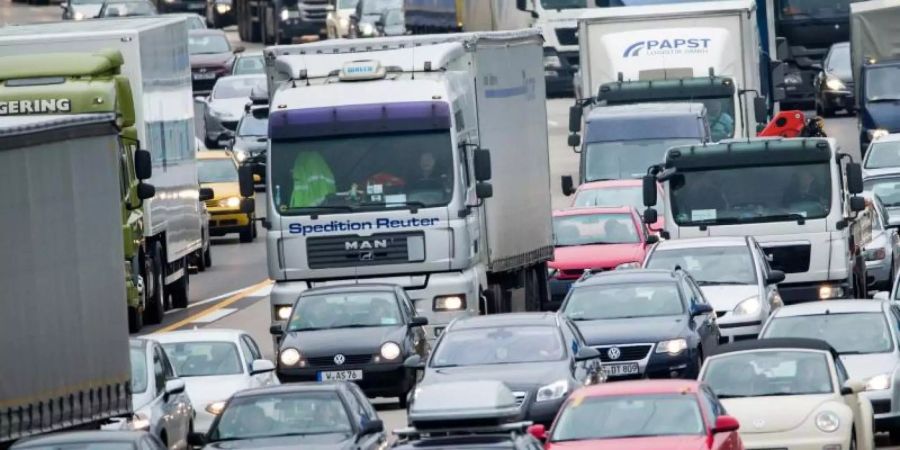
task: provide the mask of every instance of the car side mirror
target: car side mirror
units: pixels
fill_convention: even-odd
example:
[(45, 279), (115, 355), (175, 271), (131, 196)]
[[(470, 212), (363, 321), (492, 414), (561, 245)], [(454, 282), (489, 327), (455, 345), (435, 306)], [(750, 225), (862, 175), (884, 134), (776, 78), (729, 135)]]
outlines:
[(878, 300), (889, 300), (890, 298), (890, 293), (886, 291), (879, 291), (874, 294), (873, 299)]
[(149, 151), (140, 149), (135, 151), (134, 156), (135, 175), (138, 180), (146, 180), (151, 178), (152, 174), (152, 158)]
[(426, 317), (418, 316), (414, 316), (410, 321), (408, 325), (410, 328), (424, 326), (428, 324), (428, 320)]
[(185, 382), (180, 379), (173, 379), (166, 381), (165, 388), (164, 387), (165, 394), (169, 395), (181, 393), (185, 391)]
[[(658, 220), (658, 213), (656, 209), (652, 208), (647, 208), (642, 215), (643, 222), (646, 224), (655, 224)], [(652, 230), (655, 231), (660, 231), (658, 230)]]
[(255, 199), (251, 197), (252, 198), (242, 198), (240, 205), (241, 212), (247, 214), (252, 214), (255, 210)]
[(275, 366), (273, 362), (265, 359), (260, 359), (252, 362), (251, 364), (250, 375), (255, 375), (263, 373), (271, 372), (275, 370)]
[(271, 335), (276, 336), (280, 336), (284, 334), (284, 330), (281, 325), (272, 325), (269, 330)]
[(861, 165), (857, 163), (850, 162), (846, 166), (847, 189), (852, 195), (863, 193), (864, 187)]
[(214, 195), (214, 190), (211, 188), (205, 187), (201, 187), (199, 190), (199, 201), (204, 202), (213, 199), (215, 194)]
[(657, 196), (658, 192), (657, 181), (656, 177), (652, 175), (646, 175), (642, 177), (642, 193), (644, 206), (649, 207), (655, 206), (657, 203)]
[(572, 176), (568, 175), (562, 175), (561, 178), (561, 185), (562, 193), (566, 196), (570, 196), (576, 192), (574, 185), (574, 181)]
[(369, 420), (363, 423), (360, 431), (362, 435), (367, 435), (384, 432), (384, 425), (383, 421), (379, 419)]
[(659, 236), (650, 234), (652, 235), (648, 235), (645, 241), (646, 244), (650, 244), (650, 245), (658, 243), (660, 241)]
[(197, 433), (190, 433), (187, 438), (188, 444), (192, 447), (202, 447), (206, 445), (208, 441), (205, 434)]
[(728, 432), (737, 431), (740, 427), (739, 421), (734, 417), (725, 415), (726, 416), (718, 416), (716, 419), (715, 424), (713, 429), (713, 433), (721, 433)]
[(420, 355), (415, 354), (408, 357), (404, 362), (404, 367), (406, 368), (418, 370), (424, 370), (425, 366), (425, 363)]
[(582, 346), (578, 351), (575, 356), (575, 361), (585, 361), (600, 358), (601, 354), (598, 350), (592, 347)]
[(757, 123), (766, 123), (768, 118), (768, 105), (766, 99), (762, 97), (756, 97), (753, 99), (754, 111), (755, 119)]
[(865, 200), (863, 197), (855, 196), (850, 198), (850, 208), (852, 212), (859, 212), (865, 210), (866, 206)]
[(476, 197), (480, 199), (484, 199), (493, 197), (493, 187), (491, 183), (487, 182), (478, 182), (476, 185)]
[(254, 189), (252, 174), (252, 169), (248, 166), (243, 166), (239, 168), (239, 180), (240, 196), (247, 198), (253, 197), (255, 192)]
[(766, 280), (766, 284), (776, 284), (780, 283), (784, 281), (786, 277), (784, 272), (779, 270), (771, 270)]
[(694, 304), (691, 309), (691, 316), (697, 316), (709, 314), (714, 311), (711, 305), (703, 303), (705, 304)]
[(546, 433), (546, 429), (544, 425), (540, 424), (535, 424), (528, 427), (527, 430), (528, 434), (529, 434), (536, 439), (543, 442), (547, 439)]
[(474, 169), (476, 181), (487, 181), (492, 178), (491, 157), (489, 150), (480, 148), (473, 151), (474, 159)]
[(155, 186), (147, 183), (142, 182), (137, 185), (137, 195), (140, 200), (146, 200), (155, 197)]

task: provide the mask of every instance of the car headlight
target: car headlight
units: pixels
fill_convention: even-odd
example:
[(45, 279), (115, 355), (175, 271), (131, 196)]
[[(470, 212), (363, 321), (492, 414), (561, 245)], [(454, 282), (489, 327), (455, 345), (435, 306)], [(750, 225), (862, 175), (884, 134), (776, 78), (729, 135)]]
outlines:
[(790, 73), (785, 75), (784, 80), (785, 84), (789, 84), (794, 85), (802, 84), (802, 76), (799, 74), (794, 73)]
[(561, 68), (561, 62), (560, 58), (556, 55), (545, 55), (543, 59), (544, 67), (546, 69), (557, 69)]
[(671, 355), (676, 355), (682, 352), (687, 349), (687, 344), (686, 339), (680, 338), (671, 340), (661, 341), (657, 346), (656, 353), (667, 353)]
[(616, 266), (616, 270), (629, 269), (634, 269), (639, 268), (641, 267), (641, 263), (637, 262), (625, 262), (627, 263), (623, 263)]
[(835, 78), (828, 78), (826, 81), (826, 86), (828, 89), (836, 91), (845, 90), (846, 88), (845, 84), (839, 79)]
[(885, 252), (884, 248), (878, 248), (876, 249), (871, 249), (865, 250), (865, 257), (866, 261), (877, 261), (884, 260), (886, 256), (886, 252)]
[(223, 207), (236, 208), (240, 207), (241, 198), (237, 197), (229, 197), (219, 201), (219, 205)]
[(281, 351), (279, 356), (279, 360), (283, 366), (294, 366), (301, 362), (302, 357), (300, 353), (297, 349), (292, 348), (288, 348)]
[(289, 9), (282, 9), (280, 13), (280, 17), (282, 21), (287, 21), (290, 17), (290, 12), (287, 10)]
[(881, 374), (872, 377), (867, 380), (865, 388), (867, 391), (884, 390), (889, 389), (891, 385), (891, 378), (889, 374)]
[(236, 158), (238, 162), (242, 162), (246, 160), (248, 156), (247, 152), (243, 150), (239, 150), (235, 151), (235, 158)]
[(825, 411), (818, 414), (815, 419), (816, 425), (819, 429), (825, 432), (834, 432), (839, 428), (840, 424), (840, 420), (838, 416), (834, 413), (829, 411)]
[(291, 317), (292, 309), (292, 305), (281, 305), (275, 307), (275, 315), (278, 319), (283, 320), (287, 320)]
[(215, 415), (220, 415), (226, 405), (226, 401), (216, 401), (206, 405), (205, 410), (209, 413)]
[(373, 35), (375, 31), (375, 27), (370, 23), (367, 22), (365, 23), (360, 24), (360, 32), (361, 34), (366, 36)]
[(567, 394), (569, 386), (568, 380), (563, 379), (544, 386), (538, 389), (536, 399), (537, 402), (555, 400), (561, 398)]
[(224, 14), (228, 13), (231, 9), (231, 6), (227, 4), (217, 4), (215, 7), (216, 12), (219, 14)]
[(752, 296), (738, 303), (738, 305), (734, 308), (733, 313), (736, 315), (753, 315), (758, 314), (761, 308), (761, 304), (760, 300), (758, 296)]
[(143, 430), (149, 430), (151, 423), (150, 418), (147, 414), (138, 412), (133, 415), (130, 426), (132, 430), (140, 431)]
[(844, 291), (843, 287), (837, 286), (825, 285), (820, 286), (818, 291), (819, 299), (822, 300), (836, 298), (840, 298), (844, 296)]
[(386, 342), (381, 346), (380, 353), (381, 357), (386, 360), (395, 360), (400, 356), (401, 352), (400, 346), (396, 343), (392, 342)]
[(872, 129), (867, 131), (868, 136), (870, 140), (875, 140), (885, 136), (889, 134), (889, 131), (885, 129)]
[(451, 295), (435, 297), (433, 303), (433, 311), (452, 311), (465, 309), (466, 305), (466, 298), (464, 294), (458, 294), (456, 295)]
[(85, 19), (85, 14), (81, 12), (75, 12), (73, 16), (73, 19), (76, 20), (81, 20)]

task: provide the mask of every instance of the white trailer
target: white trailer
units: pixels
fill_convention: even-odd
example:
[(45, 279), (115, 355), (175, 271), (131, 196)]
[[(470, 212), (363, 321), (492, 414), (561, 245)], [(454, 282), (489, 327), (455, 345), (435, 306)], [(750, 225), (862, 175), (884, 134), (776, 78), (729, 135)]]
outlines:
[(368, 40), (362, 52), (356, 42), (326, 42), (266, 49), (271, 98), (267, 184), (271, 197), (268, 207), (268, 236), (269, 274), (276, 282), (271, 294), (273, 323), (283, 323), (300, 291), (313, 286), (337, 282), (374, 281), (401, 284), (415, 301), (418, 313), (429, 318), (432, 338), (452, 319), (461, 315), (520, 310), (538, 310), (548, 297), (546, 263), (552, 256), (549, 154), (541, 40), (538, 30), (522, 31), (403, 37)]
[(130, 374), (126, 312), (121, 219), (120, 143), (115, 114), (84, 114), (66, 117), (38, 116), (4, 117), (0, 124), (0, 198), (0, 235), (3, 243), (0, 252), (0, 390), (0, 448), (15, 440), (45, 432), (98, 426), (103, 420), (131, 413)]
[(148, 320), (152, 324), (161, 321), (170, 293), (173, 307), (187, 306), (189, 288), (187, 262), (191, 254), (201, 246), (201, 223), (195, 151), (194, 115), (186, 22), (184, 18), (159, 16), (136, 18), (61, 22), (0, 28), (0, 56), (30, 53), (99, 51), (109, 49), (119, 50), (125, 59), (121, 71), (130, 81), (134, 96), (136, 127), (141, 147), (150, 151), (153, 161), (153, 175), (148, 181), (156, 187), (156, 196), (144, 202), (144, 230), (147, 243), (144, 252), (150, 266), (143, 280), (151, 286), (165, 285), (165, 291), (157, 289), (152, 302), (147, 302)]

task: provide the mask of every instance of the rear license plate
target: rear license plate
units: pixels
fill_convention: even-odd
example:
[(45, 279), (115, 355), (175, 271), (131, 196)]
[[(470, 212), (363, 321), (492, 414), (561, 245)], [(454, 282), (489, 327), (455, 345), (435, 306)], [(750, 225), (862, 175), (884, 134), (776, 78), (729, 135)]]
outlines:
[(193, 75), (193, 79), (198, 80), (207, 80), (216, 78), (216, 73), (194, 73)]
[(326, 371), (318, 373), (318, 381), (355, 381), (363, 379), (363, 370), (345, 370), (343, 371)]
[(628, 363), (626, 364), (606, 364), (602, 365), (602, 369), (609, 377), (632, 375), (641, 373), (640, 371), (638, 363)]

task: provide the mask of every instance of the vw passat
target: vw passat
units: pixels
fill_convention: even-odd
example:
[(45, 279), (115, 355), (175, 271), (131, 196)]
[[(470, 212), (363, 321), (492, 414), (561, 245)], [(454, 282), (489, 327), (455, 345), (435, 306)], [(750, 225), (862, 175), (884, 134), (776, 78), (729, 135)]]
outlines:
[(588, 344), (600, 351), (603, 362), (603, 369), (612, 379), (635, 378), (695, 378), (704, 355), (715, 349), (719, 340), (719, 332), (712, 307), (706, 301), (696, 284), (686, 272), (679, 270), (672, 271), (641, 269), (588, 274), (573, 286), (561, 309), (562, 313), (575, 323)]
[(450, 324), (438, 340), (427, 364), (417, 355), (406, 360), (406, 366), (425, 370), (420, 384), (423, 388), (438, 383), (461, 381), (492, 380), (505, 382), (513, 392), (527, 420), (549, 425), (568, 394), (577, 387), (601, 381), (599, 352), (587, 346), (571, 322), (559, 315), (550, 313), (517, 313), (459, 318)]
[(738, 342), (724, 345), (706, 360), (700, 374), (700, 380), (712, 388), (728, 412), (743, 424), (740, 434), (745, 446), (752, 449), (821, 450), (841, 449), (870, 450), (874, 448), (871, 404), (859, 395), (865, 388), (863, 381), (850, 381), (836, 352), (825, 341), (796, 338), (774, 338)]
[(277, 374), (282, 383), (309, 381), (355, 381), (369, 397), (398, 397), (402, 408), (406, 406), (407, 394), (415, 384), (415, 370), (404, 367), (404, 360), (411, 355), (423, 357), (427, 354), (428, 346), (423, 326), (427, 324), (427, 319), (415, 315), (413, 304), (401, 287), (385, 284), (357, 284), (310, 289), (304, 292), (295, 303), (292, 310), (284, 313), (290, 318), (284, 329), (279, 324), (272, 327), (272, 333), (282, 337), (278, 352)]

